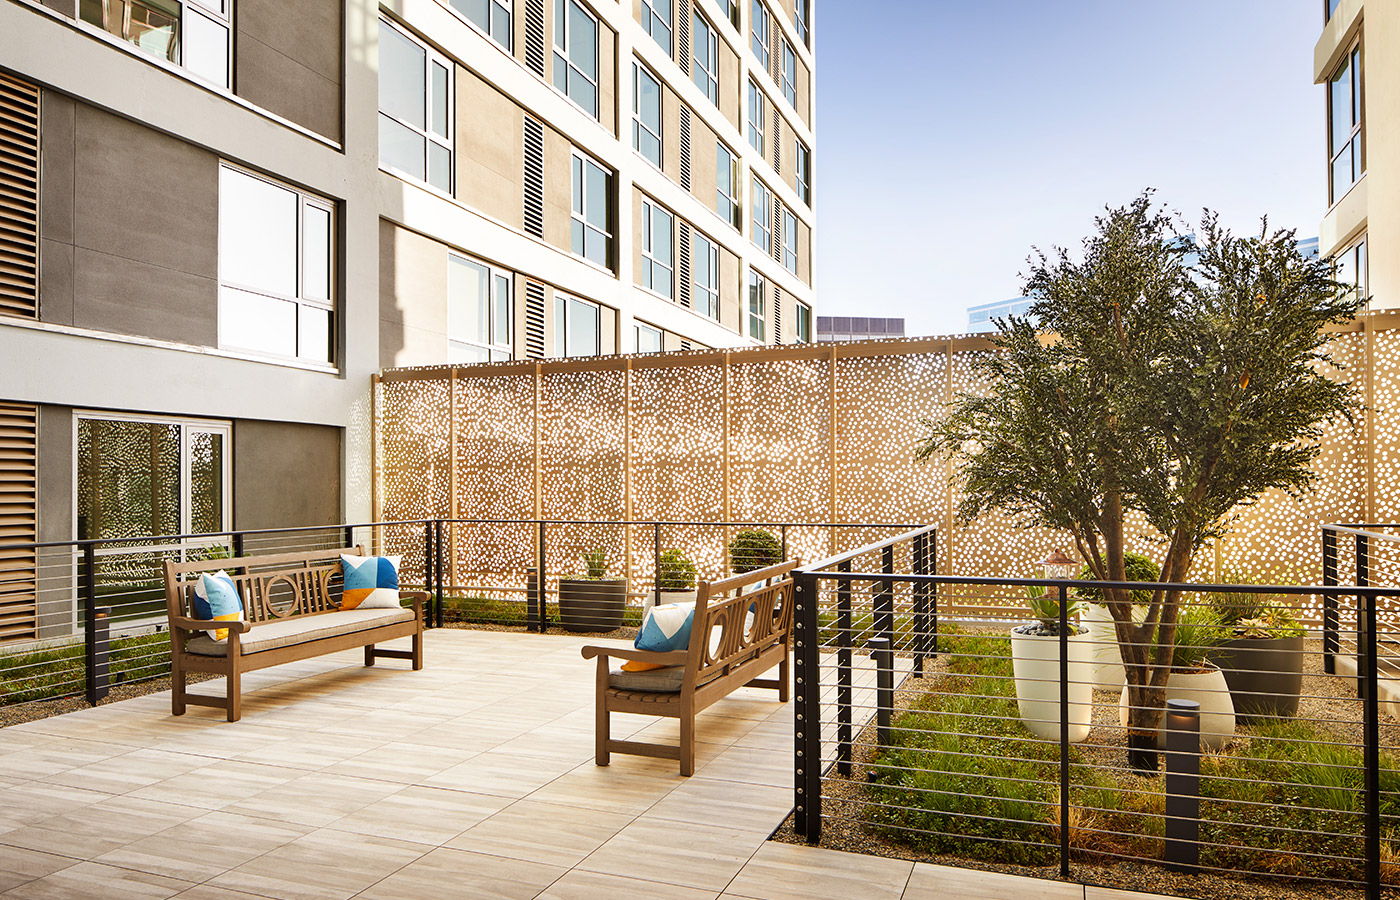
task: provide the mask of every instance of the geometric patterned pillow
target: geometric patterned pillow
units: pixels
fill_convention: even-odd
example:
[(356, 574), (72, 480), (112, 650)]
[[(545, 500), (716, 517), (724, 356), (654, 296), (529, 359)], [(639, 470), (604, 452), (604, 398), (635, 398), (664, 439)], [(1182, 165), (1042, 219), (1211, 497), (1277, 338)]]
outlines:
[(398, 589), (399, 585), (397, 570), (402, 556), (366, 557), (341, 554), (344, 581), (342, 597), (339, 609), (344, 610), (380, 608), (397, 608), (401, 606)]
[[(235, 585), (225, 570), (214, 573), (203, 573), (193, 585), (194, 614), (197, 619), (215, 621), (230, 621), (243, 619), (243, 605)], [(208, 637), (216, 641), (227, 640), (228, 628), (207, 630)]]

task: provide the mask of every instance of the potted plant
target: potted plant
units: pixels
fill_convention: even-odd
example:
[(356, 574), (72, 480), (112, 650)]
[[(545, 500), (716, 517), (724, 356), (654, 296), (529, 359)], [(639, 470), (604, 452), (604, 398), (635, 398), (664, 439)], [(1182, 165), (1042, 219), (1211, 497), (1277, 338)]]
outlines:
[(782, 547), (779, 541), (771, 532), (761, 529), (748, 529), (737, 533), (729, 544), (728, 549), (732, 572), (736, 575), (758, 570), (782, 562)]
[[(1101, 590), (1082, 587), (1076, 594), (1088, 603), (1080, 620), (1087, 626), (1092, 659), (1092, 679), (1095, 689), (1118, 691), (1125, 685), (1125, 675), (1121, 652), (1112, 615), (1105, 605)], [(1160, 581), (1160, 569), (1152, 558), (1129, 551), (1124, 553), (1125, 580), (1148, 583)], [(1144, 620), (1152, 597), (1150, 589), (1130, 591), (1133, 620), (1139, 624)], [(1091, 568), (1086, 565), (1080, 575), (1080, 580), (1093, 580), (1095, 576)]]
[(1247, 592), (1233, 594), (1215, 593), (1210, 598), (1226, 629), (1226, 639), (1211, 653), (1211, 659), (1222, 671), (1231, 692), (1237, 715), (1245, 724), (1264, 717), (1296, 716), (1302, 685), (1304, 628), (1289, 610), (1279, 605), (1266, 595)]
[[(1165, 685), (1165, 698), (1190, 700), (1199, 703), (1200, 744), (1203, 749), (1220, 750), (1233, 738), (1236, 722), (1235, 710), (1229, 687), (1220, 668), (1208, 659), (1228, 637), (1229, 632), (1222, 624), (1218, 612), (1208, 606), (1191, 606), (1182, 608), (1176, 624), (1176, 637), (1170, 662), (1171, 667)], [(1126, 685), (1120, 697), (1120, 722), (1126, 727), (1129, 722), (1129, 692)], [(1165, 748), (1165, 735), (1159, 726), (1155, 744), (1160, 749)]]
[[(1048, 595), (1043, 585), (1027, 586), (1027, 602), (1037, 621), (1012, 628), (1011, 649), (1018, 708), (1023, 723), (1036, 737), (1058, 741), (1060, 737), (1060, 603), (1055, 596)], [(1071, 619), (1067, 641), (1068, 658), (1070, 740), (1077, 743), (1088, 737), (1092, 712), (1092, 662), (1088, 628)], [(1073, 600), (1067, 603), (1066, 617), (1077, 617), (1087, 605), (1083, 601)]]
[(622, 625), (626, 604), (627, 592), (627, 579), (608, 579), (609, 560), (605, 548), (595, 548), (582, 556), (586, 574), (580, 578), (561, 578), (559, 582), (559, 612), (561, 624), (567, 631), (592, 633), (612, 631)]
[(672, 603), (695, 602), (697, 598), (696, 590), (697, 570), (695, 564), (678, 549), (670, 549), (659, 555), (656, 582), (656, 588), (647, 599), (647, 606)]

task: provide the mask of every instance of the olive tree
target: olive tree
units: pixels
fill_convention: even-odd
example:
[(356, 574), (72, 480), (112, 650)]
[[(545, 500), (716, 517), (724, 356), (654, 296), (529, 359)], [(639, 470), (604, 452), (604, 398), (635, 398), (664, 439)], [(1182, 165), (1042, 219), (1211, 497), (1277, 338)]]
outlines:
[[(1347, 381), (1326, 377), (1328, 326), (1351, 319), (1359, 308), (1355, 294), (1334, 280), (1332, 264), (1301, 256), (1290, 231), (1269, 231), (1266, 220), (1258, 237), (1236, 237), (1207, 211), (1195, 239), (1184, 238), (1147, 192), (1125, 207), (1107, 210), (1083, 245), (1082, 263), (1062, 249), (1033, 257), (1025, 292), (1033, 301), (1029, 316), (999, 320), (994, 351), (979, 360), (989, 391), (958, 396), (941, 417), (927, 419), (917, 456), (949, 458), (964, 499), (958, 513), (965, 521), (995, 509), (1027, 525), (1066, 531), (1098, 580), (1125, 581), (1125, 515), (1137, 511), (1165, 545), (1162, 582), (1185, 582), (1196, 551), (1226, 528), (1238, 508), (1276, 487), (1296, 496), (1308, 488), (1319, 435), (1328, 422), (1349, 414), (1355, 391)], [(1180, 591), (1155, 590), (1144, 621), (1134, 621), (1128, 589), (1104, 590), (1124, 662), (1130, 703), (1129, 746), (1135, 761), (1155, 767), (1155, 746), (1176, 637)]]

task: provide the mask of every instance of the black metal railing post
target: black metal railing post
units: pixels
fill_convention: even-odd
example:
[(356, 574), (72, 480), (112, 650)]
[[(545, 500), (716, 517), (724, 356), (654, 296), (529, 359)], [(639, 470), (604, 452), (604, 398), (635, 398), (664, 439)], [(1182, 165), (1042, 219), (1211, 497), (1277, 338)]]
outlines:
[[(654, 564), (653, 603), (660, 604), (661, 558), (661, 526), (658, 521), (654, 526)], [(645, 609), (646, 604), (644, 599), (643, 605)]]
[(877, 704), (876, 708), (877, 742), (882, 749), (888, 745), (890, 736), (890, 727), (894, 688), (893, 669), (893, 650), (889, 638), (877, 637), (868, 642), (867, 648), (876, 665)]
[(537, 569), (537, 595), (538, 601), (536, 622), (538, 633), (543, 634), (547, 633), (548, 615), (547, 605), (546, 532), (546, 522), (542, 520), (538, 522)]
[[(894, 581), (892, 576), (880, 579), (875, 600), (875, 613), (874, 618), (875, 636), (888, 639), (891, 649), (895, 648)], [(894, 575), (894, 546), (890, 544), (882, 548), (882, 573), (887, 576)]]
[[(922, 678), (926, 653), (927, 616), (927, 584), (918, 581), (913, 587), (913, 677)], [(913, 539), (911, 573), (919, 576), (925, 574), (925, 557), (927, 550), (927, 534), (919, 534)]]
[(1168, 699), (1163, 717), (1166, 747), (1165, 760), (1165, 832), (1164, 861), (1169, 869), (1184, 873), (1198, 872), (1200, 851), (1199, 837), (1200, 711), (1198, 702), (1184, 699)]
[(821, 789), (820, 646), (818, 635), (818, 582), (815, 573), (799, 572), (795, 575), (794, 596), (796, 673), (795, 746), (794, 782), (795, 786), (795, 829), (810, 845), (819, 842), (822, 824)]
[(242, 558), (245, 554), (245, 533), (240, 531), (232, 533), (232, 554), (234, 558)]
[[(1373, 618), (1374, 599), (1357, 593), (1356, 598), (1357, 616), (1356, 657), (1356, 672), (1358, 696), (1365, 698), (1368, 685), (1368, 672), (1364, 666), (1365, 655), (1362, 648), (1363, 642), (1371, 640), (1374, 636), (1369, 633), (1369, 624)], [(1365, 535), (1357, 534), (1355, 538), (1356, 570), (1356, 586), (1361, 587), (1369, 586), (1369, 538)]]
[[(356, 545), (354, 541), (354, 525), (346, 525), (344, 528), (344, 546), (347, 548), (354, 548)], [(374, 547), (369, 548), (370, 553), (374, 553)]]
[(1059, 787), (1060, 821), (1060, 876), (1068, 879), (1070, 872), (1069, 864), (1071, 829), (1070, 792), (1070, 720), (1069, 697), (1069, 633), (1067, 588), (1062, 584), (1057, 586), (1059, 610), (1059, 710), (1060, 714), (1059, 743), (1060, 782)]
[(94, 706), (109, 693), (109, 610), (98, 608), (96, 604), (97, 590), (97, 574), (96, 547), (94, 543), (88, 543), (83, 546), (83, 561), (82, 596), (84, 615), (84, 638), (85, 692), (88, 703)]
[(445, 599), (444, 582), (446, 574), (446, 551), (444, 535), (445, 530), (443, 520), (435, 520), (435, 529), (436, 550), (435, 559), (435, 584), (436, 588), (435, 603), (435, 626), (441, 628), (443, 623)]
[[(928, 647), (930, 655), (936, 660), (938, 654), (939, 610), (939, 585), (930, 585), (931, 608), (929, 612), (929, 626)], [(938, 575), (938, 530), (931, 530), (928, 534), (927, 575)]]
[(435, 529), (433, 520), (424, 521), (424, 559), (423, 568), (424, 590), (429, 595), (425, 611), (425, 627), (431, 628), (433, 624), (433, 598), (435, 594), (434, 580), (435, 572)]
[[(837, 578), (837, 616), (836, 621), (837, 645), (837, 767), (840, 775), (849, 776), (851, 772), (852, 751), (853, 645), (851, 603), (851, 581), (847, 578)], [(844, 560), (836, 566), (839, 572), (849, 573), (851, 569), (851, 560)]]
[(781, 550), (781, 560), (786, 561), (788, 558), (788, 528), (787, 524), (783, 524), (780, 529), (781, 537), (780, 536)]
[[(1336, 591), (1324, 591), (1322, 598), (1322, 624), (1323, 628), (1322, 643), (1324, 673), (1329, 674), (1336, 674), (1336, 656), (1340, 649), (1338, 597)], [(1325, 527), (1322, 534), (1323, 544), (1323, 555), (1322, 574), (1324, 587), (1335, 587), (1338, 583), (1337, 546), (1337, 533)]]
[[(1377, 597), (1368, 597), (1365, 610), (1366, 638), (1364, 652), (1366, 676), (1365, 680), (1364, 715), (1365, 855), (1367, 900), (1381, 900), (1381, 857), (1380, 763), (1377, 616)], [(1363, 655), (1359, 647), (1358, 662)]]

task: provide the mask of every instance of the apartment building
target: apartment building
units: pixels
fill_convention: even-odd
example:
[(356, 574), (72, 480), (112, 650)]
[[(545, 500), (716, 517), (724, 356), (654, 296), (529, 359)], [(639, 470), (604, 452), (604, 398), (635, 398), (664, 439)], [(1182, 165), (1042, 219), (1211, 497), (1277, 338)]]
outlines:
[(1400, 186), (1400, 117), (1395, 114), (1400, 98), (1400, 7), (1385, 0), (1322, 0), (1325, 25), (1314, 51), (1315, 80), (1326, 87), (1328, 210), (1320, 225), (1319, 253), (1340, 263), (1340, 279), (1355, 283), (1374, 309), (1400, 308)]
[[(370, 510), (370, 378), (380, 368), (810, 341), (814, 76), (812, 0), (347, 0), (0, 0), (0, 539), (54, 541), (365, 520)], [(64, 634), (75, 622), (71, 608), (45, 610), (34, 574), (46, 561), (19, 553), (0, 559), (0, 640)]]

